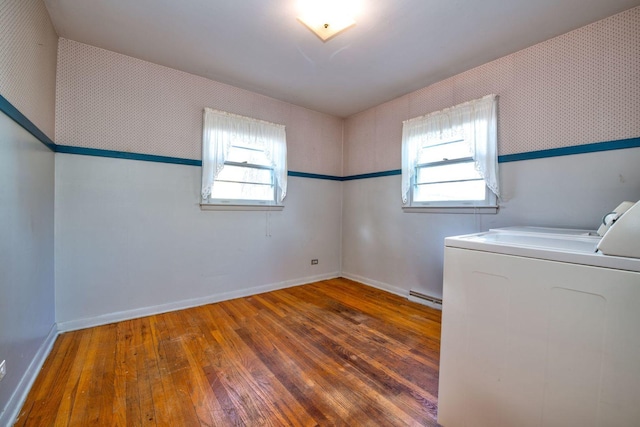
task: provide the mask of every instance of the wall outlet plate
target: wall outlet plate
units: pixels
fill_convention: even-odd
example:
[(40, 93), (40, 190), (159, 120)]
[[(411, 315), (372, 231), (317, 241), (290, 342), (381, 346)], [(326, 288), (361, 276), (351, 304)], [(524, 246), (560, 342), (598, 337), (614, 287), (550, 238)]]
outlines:
[(6, 374), (6, 365), (5, 360), (2, 360), (2, 362), (0, 362), (0, 381), (2, 381), (2, 380)]

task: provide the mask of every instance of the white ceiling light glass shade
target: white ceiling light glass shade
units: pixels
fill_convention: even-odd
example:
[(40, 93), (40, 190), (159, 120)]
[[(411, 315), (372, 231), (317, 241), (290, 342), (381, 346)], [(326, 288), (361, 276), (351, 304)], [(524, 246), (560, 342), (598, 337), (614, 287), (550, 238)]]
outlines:
[(313, 32), (324, 42), (334, 37), (338, 34), (355, 25), (355, 17), (359, 9), (360, 0), (298, 0), (298, 20)]

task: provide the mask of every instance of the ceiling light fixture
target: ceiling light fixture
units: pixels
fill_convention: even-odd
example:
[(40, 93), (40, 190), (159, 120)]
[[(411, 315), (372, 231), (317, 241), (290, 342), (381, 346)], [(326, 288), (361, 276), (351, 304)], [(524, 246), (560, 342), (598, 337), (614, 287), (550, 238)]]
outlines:
[(298, 20), (325, 42), (351, 27), (355, 25), (355, 16), (358, 10), (359, 0), (298, 0), (298, 5), (299, 13)]

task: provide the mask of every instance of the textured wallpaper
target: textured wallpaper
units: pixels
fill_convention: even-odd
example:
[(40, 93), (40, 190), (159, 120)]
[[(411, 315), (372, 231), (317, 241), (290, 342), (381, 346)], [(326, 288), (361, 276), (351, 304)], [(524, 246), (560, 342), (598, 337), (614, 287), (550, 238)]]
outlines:
[(228, 85), (109, 51), (61, 38), (59, 42), (56, 107), (56, 144), (194, 159), (201, 159), (202, 111), (205, 106), (286, 125), (290, 170), (333, 175), (342, 175), (342, 119), (313, 111)]
[(1, 0), (0, 5), (0, 93), (50, 138), (54, 140), (54, 125), (56, 58), (58, 38), (42, 0)]
[[(640, 135), (640, 6), (491, 62), (342, 120), (207, 79), (65, 39), (59, 40), (56, 109), (56, 142), (60, 144), (196, 159), (201, 158), (201, 110), (206, 106), (284, 124), (287, 128), (290, 169), (305, 172), (339, 175), (348, 175), (400, 168), (400, 144), (402, 121), (492, 93), (499, 94), (499, 153), (503, 155), (636, 137)], [(344, 122), (344, 154), (342, 144)]]
[(499, 154), (503, 155), (636, 137), (640, 136), (640, 6), (501, 58), (348, 118), (345, 123), (344, 172), (348, 175), (396, 169), (400, 168), (401, 121), (451, 106), (492, 93), (499, 94)]

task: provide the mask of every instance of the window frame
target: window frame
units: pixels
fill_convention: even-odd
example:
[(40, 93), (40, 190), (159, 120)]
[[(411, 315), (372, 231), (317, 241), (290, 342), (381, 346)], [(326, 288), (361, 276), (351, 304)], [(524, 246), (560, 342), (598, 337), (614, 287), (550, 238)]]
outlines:
[[(403, 121), (401, 151), (401, 193), (402, 209), (407, 212), (462, 213), (497, 213), (500, 190), (499, 180), (497, 118), (497, 95), (493, 94)], [(417, 186), (437, 184), (440, 176), (448, 179), (441, 179), (444, 188), (431, 187), (434, 191), (421, 191), (423, 198), (431, 197), (436, 199), (448, 194), (461, 194), (474, 199), (474, 191), (479, 198), (479, 187), (461, 186), (459, 192), (446, 187), (446, 182), (456, 182), (455, 173), (463, 180), (475, 176), (469, 168), (462, 168), (458, 171), (445, 169), (447, 165), (460, 164), (471, 161), (484, 182), (484, 200), (416, 200)], [(425, 173), (425, 168), (446, 166), (435, 174)], [(438, 146), (461, 143), (457, 145), (452, 145), (450, 154)], [(433, 152), (424, 152), (429, 148), (438, 148)]]
[[(202, 173), (203, 189), (200, 196), (200, 206), (202, 210), (282, 210), (284, 206), (283, 200), (286, 193), (286, 137), (284, 131), (284, 126), (226, 112), (205, 108), (203, 130), (203, 160)], [(270, 199), (217, 197), (214, 190), (216, 182), (234, 184), (261, 185), (270, 186), (272, 190)], [(236, 170), (237, 180), (232, 176), (224, 176), (225, 166), (236, 168), (245, 168), (265, 171), (269, 171), (269, 178), (240, 176), (244, 172)], [(207, 162), (208, 171), (205, 175), (205, 150), (207, 159), (213, 159), (213, 163)], [(268, 140), (265, 145), (259, 140), (266, 135), (274, 139)], [(253, 193), (254, 198), (270, 194), (266, 191), (263, 195)], [(258, 157), (250, 154), (251, 151), (261, 153)], [(222, 192), (232, 193), (236, 191), (232, 188)], [(258, 133), (253, 133), (256, 125)], [(214, 117), (213, 119), (208, 122), (208, 117)], [(260, 129), (260, 125), (268, 127)], [(274, 152), (281, 153), (274, 156)], [(238, 191), (244, 190), (241, 186)], [(209, 138), (222, 138), (213, 140)]]
[[(475, 161), (470, 154), (469, 156), (430, 162), (416, 163), (414, 167), (415, 172), (411, 180), (411, 187), (409, 193), (409, 199), (406, 208), (435, 208), (439, 209), (446, 208), (458, 209), (461, 208), (491, 208), (496, 207), (497, 200), (495, 195), (488, 187), (482, 177), (471, 179), (460, 179), (446, 180), (430, 183), (431, 184), (448, 183), (478, 181), (482, 181), (484, 185), (484, 191), (485, 197), (481, 200), (451, 200), (429, 201), (415, 200), (415, 193), (418, 185), (426, 185), (418, 182), (419, 170), (434, 167), (438, 167), (459, 164), (472, 163)], [(439, 140), (437, 143), (422, 147), (421, 150), (452, 144), (465, 141), (462, 139), (456, 138), (451, 140)]]
[(278, 197), (278, 188), (275, 182), (274, 167), (244, 162), (240, 163), (231, 161), (225, 161), (225, 166), (229, 166), (265, 170), (270, 171), (270, 183), (266, 184), (254, 183), (246, 181), (235, 181), (220, 179), (216, 179), (217, 182), (223, 182), (256, 185), (268, 185), (272, 187), (272, 197), (270, 200), (250, 199), (232, 199), (213, 197), (209, 196), (207, 199), (207, 204), (236, 205), (277, 205), (276, 201)]
[[(279, 197), (279, 189), (275, 181), (274, 167), (250, 163), (241, 163), (229, 161), (225, 161), (225, 166), (248, 167), (263, 170), (270, 170), (271, 184), (273, 188), (273, 196), (271, 200), (248, 199), (238, 199), (216, 198), (210, 196), (201, 202), (201, 207), (210, 210), (282, 210), (285, 205), (276, 203)], [(222, 182), (232, 182), (234, 181), (218, 180)]]

